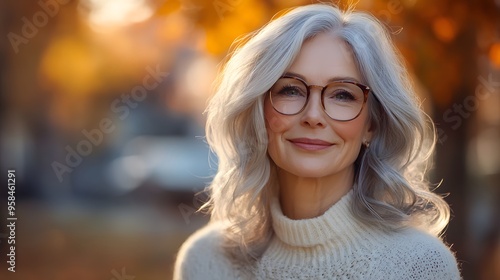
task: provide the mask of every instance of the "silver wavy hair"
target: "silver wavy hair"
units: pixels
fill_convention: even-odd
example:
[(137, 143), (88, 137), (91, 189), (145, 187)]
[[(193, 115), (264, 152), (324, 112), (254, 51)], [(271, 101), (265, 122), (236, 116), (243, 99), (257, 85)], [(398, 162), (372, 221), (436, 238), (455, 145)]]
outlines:
[(328, 33), (344, 40), (350, 47), (362, 77), (372, 90), (369, 96), (368, 107), (373, 136), (370, 147), (362, 149), (356, 161), (353, 213), (362, 221), (388, 230), (395, 230), (409, 226), (416, 226), (438, 236), (449, 221), (449, 206), (440, 196), (432, 192), (424, 177), (435, 143), (435, 133), (431, 120), (421, 109), (404, 65), (387, 32), (379, 21), (370, 15), (350, 10), (342, 11), (336, 7), (324, 4), (314, 4), (291, 9), (259, 30), (236, 41), (226, 62), (220, 70), (214, 93), (206, 110), (207, 116), (206, 135), (208, 143), (218, 158), (218, 171), (208, 187), (209, 201), (202, 207), (211, 211), (211, 222), (221, 222), (225, 224), (226, 245), (245, 257), (256, 258), (262, 253), (272, 235), (272, 231), (269, 207), (269, 199), (277, 190), (275, 166), (267, 153), (267, 135), (265, 126), (263, 106), (266, 93), (294, 61), (304, 42), (320, 33)]

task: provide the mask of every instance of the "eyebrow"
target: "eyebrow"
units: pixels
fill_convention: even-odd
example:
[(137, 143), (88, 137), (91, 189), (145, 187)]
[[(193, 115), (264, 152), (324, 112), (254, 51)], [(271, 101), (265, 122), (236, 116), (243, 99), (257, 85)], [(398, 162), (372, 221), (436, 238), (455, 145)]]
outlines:
[[(336, 81), (345, 80), (352, 81), (358, 83), (360, 83), (360, 81), (355, 78), (348, 76), (336, 76), (327, 80), (327, 83), (336, 82)], [(291, 72), (286, 72), (282, 75), (285, 76), (290, 76), (294, 77), (299, 78), (307, 82), (307, 80), (304, 76), (297, 73)]]

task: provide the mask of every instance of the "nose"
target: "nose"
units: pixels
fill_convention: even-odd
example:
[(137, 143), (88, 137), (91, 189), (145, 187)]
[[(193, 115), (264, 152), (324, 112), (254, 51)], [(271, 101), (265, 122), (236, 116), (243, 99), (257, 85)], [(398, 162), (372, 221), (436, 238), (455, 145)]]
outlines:
[[(326, 117), (322, 103), (321, 96), (321, 87), (317, 86), (311, 86), (309, 98), (308, 103), (304, 109), (302, 113), (301, 121), (302, 125), (313, 127), (325, 127), (326, 123)], [(317, 87), (317, 89), (313, 91), (313, 87)]]

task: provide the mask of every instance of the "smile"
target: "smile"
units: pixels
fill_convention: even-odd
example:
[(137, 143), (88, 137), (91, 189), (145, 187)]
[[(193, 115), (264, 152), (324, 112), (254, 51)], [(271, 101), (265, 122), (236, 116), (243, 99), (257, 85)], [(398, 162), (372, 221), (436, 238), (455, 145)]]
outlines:
[(333, 143), (332, 143), (317, 139), (301, 138), (297, 138), (293, 139), (289, 139), (288, 141), (292, 143), (294, 145), (302, 149), (310, 151), (314, 151), (326, 149), (334, 145)]

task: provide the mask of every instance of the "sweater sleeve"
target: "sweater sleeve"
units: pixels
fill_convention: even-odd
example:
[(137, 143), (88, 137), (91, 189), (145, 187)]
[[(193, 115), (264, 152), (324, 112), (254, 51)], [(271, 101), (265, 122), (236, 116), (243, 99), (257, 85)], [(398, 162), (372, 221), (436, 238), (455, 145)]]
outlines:
[(385, 249), (381, 256), (382, 261), (379, 266), (381, 275), (379, 279), (403, 279), (424, 280), (428, 279), (451, 280), (459, 280), (461, 277), (457, 261), (451, 250), (439, 239), (426, 233), (415, 230), (410, 230), (394, 238), (390, 244), (386, 244)]
[(461, 277), (457, 261), (454, 255), (446, 245), (436, 238), (430, 242), (419, 244), (420, 246), (415, 248), (414, 260), (413, 265), (409, 267), (411, 274), (413, 274), (414, 279), (428, 279), (431, 275), (433, 279), (448, 280), (459, 280)]
[(174, 268), (173, 280), (180, 280), (217, 279), (236, 279), (236, 272), (230, 261), (225, 256), (222, 250), (220, 227), (216, 225), (209, 225), (196, 232), (186, 240), (179, 250)]

